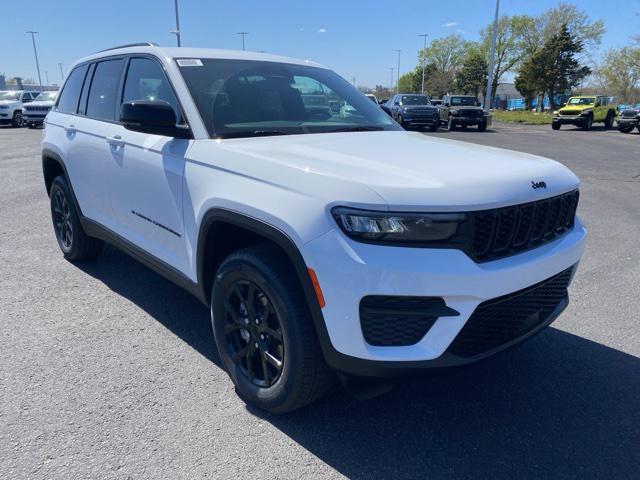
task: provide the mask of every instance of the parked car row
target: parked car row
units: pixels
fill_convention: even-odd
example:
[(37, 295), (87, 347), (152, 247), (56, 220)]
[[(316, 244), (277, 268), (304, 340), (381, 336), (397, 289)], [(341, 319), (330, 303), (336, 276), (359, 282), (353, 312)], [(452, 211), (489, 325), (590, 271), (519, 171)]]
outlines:
[(633, 107), (625, 105), (624, 109), (620, 108), (614, 101), (613, 97), (602, 95), (578, 96), (570, 97), (564, 106), (558, 110), (553, 112), (552, 129), (559, 130), (562, 125), (574, 125), (585, 130), (590, 130), (594, 123), (603, 123), (606, 129), (612, 128), (617, 121), (619, 131), (630, 134), (636, 127), (640, 133), (640, 103)]
[(42, 124), (47, 114), (54, 104), (57, 97), (57, 91), (50, 91), (42, 92), (23, 90), (15, 91), (0, 91), (0, 124), (10, 124), (14, 127), (21, 127), (26, 125), (30, 128), (34, 128)]
[(435, 103), (427, 95), (415, 94), (396, 94), (381, 105), (381, 108), (404, 128), (427, 128), (431, 131), (435, 131), (441, 126), (445, 126), (449, 131), (459, 127), (477, 126), (478, 131), (484, 132), (490, 123), (490, 117), (481, 107), (476, 97), (467, 95), (448, 95)]

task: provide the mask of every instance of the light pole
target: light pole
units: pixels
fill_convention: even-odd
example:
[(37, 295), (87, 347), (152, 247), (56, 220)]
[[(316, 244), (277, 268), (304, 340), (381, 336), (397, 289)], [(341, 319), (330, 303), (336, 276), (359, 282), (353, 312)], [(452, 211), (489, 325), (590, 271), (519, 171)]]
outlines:
[(389, 67), (390, 73), (390, 89), (393, 89), (393, 83), (394, 71), (394, 67)]
[(59, 70), (60, 68), (61, 81), (64, 82), (64, 77), (62, 65), (63, 65), (62, 62), (58, 62)]
[(249, 34), (249, 32), (244, 32), (244, 31), (242, 32), (238, 32), (237, 34), (242, 36), (242, 49), (244, 52), (245, 48), (245, 36)]
[(39, 86), (41, 87), (42, 85), (41, 76), (40, 72), (38, 59), (36, 46), (35, 39), (35, 34), (39, 33), (38, 32), (34, 31), (28, 31), (25, 33), (31, 34), (36, 64), (39, 82)]
[(49, 86), (50, 84), (49, 85), (48, 71), (45, 71), (45, 73), (46, 85)]
[(419, 37), (424, 37), (424, 44), (422, 62), (422, 72), (421, 89), (421, 93), (424, 94), (425, 69), (426, 58), (426, 45), (428, 33), (424, 33), (422, 34), (418, 34)]
[(485, 111), (489, 111), (491, 107), (492, 88), (493, 84), (492, 79), (493, 75), (494, 63), (495, 46), (496, 42), (497, 34), (499, 11), (499, 0), (496, 0), (495, 16), (494, 20), (492, 36), (490, 48), (489, 59), (488, 73), (486, 93), (484, 100), (484, 107)]
[(396, 49), (395, 52), (397, 52), (397, 70), (396, 74), (397, 76), (396, 89), (396, 93), (399, 93), (399, 88), (400, 68), (400, 57), (401, 49)]
[(176, 35), (177, 45), (179, 47), (181, 47), (181, 34), (179, 22), (179, 11), (178, 0), (174, 0), (175, 15), (175, 19), (176, 25), (175, 29), (170, 31), (169, 33)]

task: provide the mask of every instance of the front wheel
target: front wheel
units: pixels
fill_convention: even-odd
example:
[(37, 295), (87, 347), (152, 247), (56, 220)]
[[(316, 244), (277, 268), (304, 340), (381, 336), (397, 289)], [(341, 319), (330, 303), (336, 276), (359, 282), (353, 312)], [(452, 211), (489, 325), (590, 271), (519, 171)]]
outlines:
[(561, 123), (559, 122), (552, 122), (552, 129), (555, 130), (560, 130), (561, 127)]
[(485, 132), (487, 127), (487, 123), (484, 121), (480, 123), (479, 122), (478, 127), (477, 126), (479, 132)]
[(93, 259), (101, 253), (104, 244), (101, 240), (90, 237), (85, 233), (80, 222), (79, 215), (68, 185), (64, 176), (60, 175), (53, 180), (50, 192), (50, 206), (54, 231), (60, 248), (65, 258), (72, 261)]
[(15, 111), (12, 118), (12, 126), (17, 128), (20, 127), (24, 126), (24, 122), (23, 120), (22, 113), (19, 111)]
[(434, 132), (438, 129), (438, 122), (434, 122), (433, 124), (429, 126), (429, 131)]
[(583, 130), (587, 131), (591, 130), (593, 123), (593, 117), (589, 115), (583, 125)]
[(406, 127), (403, 119), (401, 115), (398, 115), (397, 120), (397, 122), (401, 127), (406, 129)]
[(632, 126), (627, 126), (619, 125), (618, 127), (619, 131), (626, 134), (631, 132), (632, 131), (634, 127)]
[(447, 131), (452, 131), (454, 127), (453, 121), (451, 117), (451, 115), (448, 119), (447, 126)]
[(226, 370), (234, 384), (239, 395), (247, 402), (265, 410), (275, 413), (286, 413), (302, 407), (323, 395), (333, 383), (334, 376), (325, 363), (301, 286), (295, 271), (285, 256), (277, 247), (266, 245), (239, 250), (225, 259), (217, 272), (212, 290), (212, 302), (211, 313), (215, 341)]

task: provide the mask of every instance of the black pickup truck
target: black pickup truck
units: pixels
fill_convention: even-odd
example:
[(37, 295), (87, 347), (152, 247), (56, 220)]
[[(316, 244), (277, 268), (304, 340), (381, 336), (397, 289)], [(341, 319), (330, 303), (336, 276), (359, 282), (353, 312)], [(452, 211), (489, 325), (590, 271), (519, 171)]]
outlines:
[(626, 133), (630, 133), (636, 127), (640, 133), (640, 103), (634, 107), (623, 110), (617, 120), (618, 128), (620, 132)]
[(482, 109), (479, 102), (476, 97), (468, 95), (447, 95), (443, 97), (442, 105), (438, 106), (440, 117), (440, 122), (447, 126), (448, 130), (452, 130), (457, 126), (467, 127), (468, 126), (477, 126), (478, 131), (484, 132), (490, 122), (489, 117)]

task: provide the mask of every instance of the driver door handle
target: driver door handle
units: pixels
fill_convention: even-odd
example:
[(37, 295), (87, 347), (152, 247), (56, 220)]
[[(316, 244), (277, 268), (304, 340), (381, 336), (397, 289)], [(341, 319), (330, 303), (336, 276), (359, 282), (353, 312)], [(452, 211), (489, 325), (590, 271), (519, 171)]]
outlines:
[(76, 129), (74, 124), (70, 124), (70, 125), (64, 127), (64, 131), (68, 133), (76, 133)]
[(125, 142), (120, 135), (116, 135), (114, 136), (106, 137), (106, 142), (111, 145), (117, 147), (123, 147), (125, 144)]

